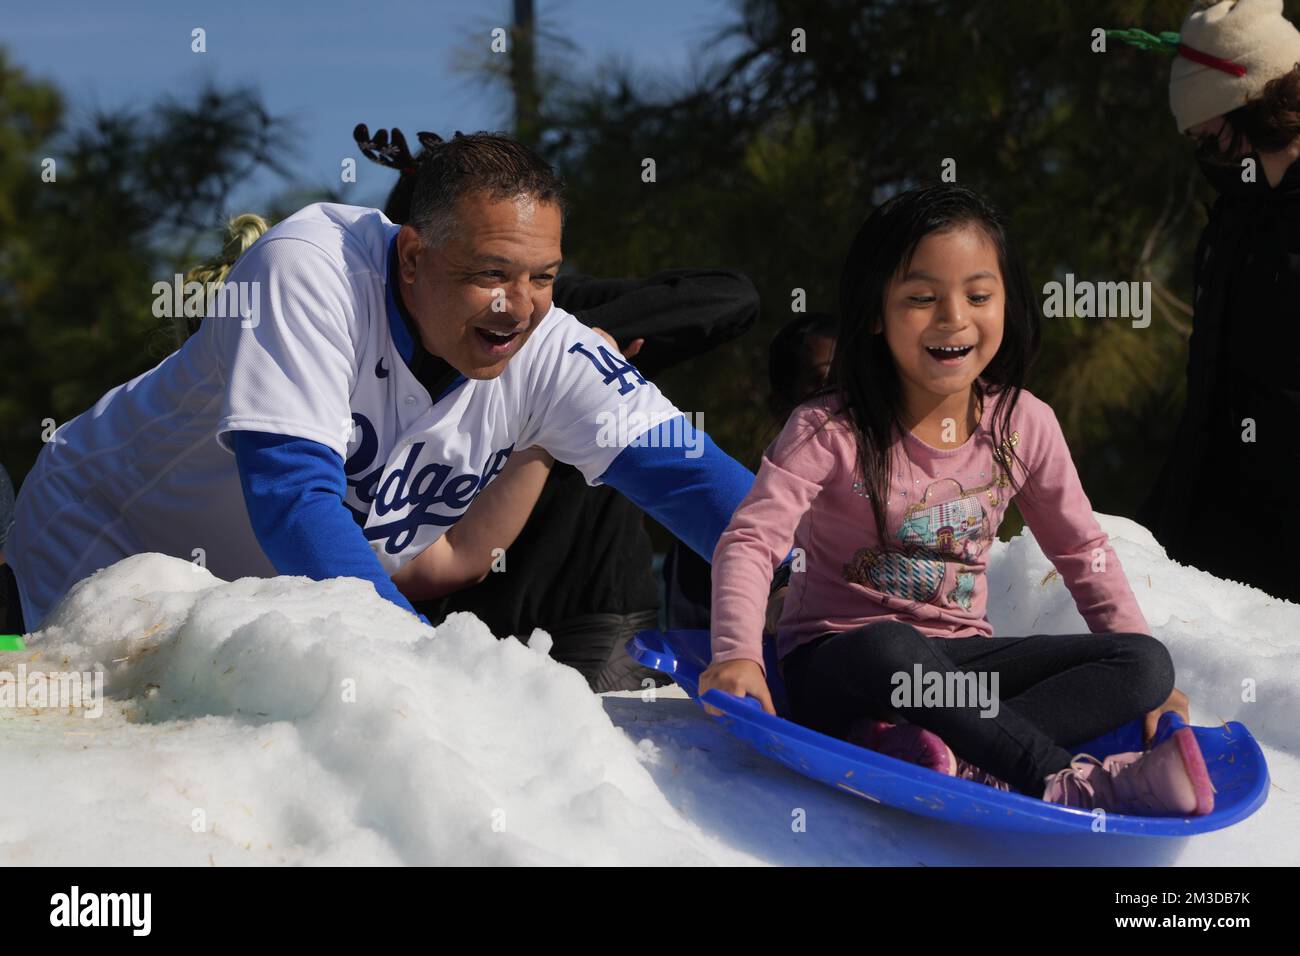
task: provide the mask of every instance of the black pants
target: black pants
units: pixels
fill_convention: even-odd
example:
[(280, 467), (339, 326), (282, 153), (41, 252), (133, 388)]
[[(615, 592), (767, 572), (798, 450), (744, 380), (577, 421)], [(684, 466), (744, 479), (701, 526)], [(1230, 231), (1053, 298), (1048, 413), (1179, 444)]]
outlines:
[(23, 634), (26, 630), (15, 576), (8, 564), (0, 565), (0, 634)]
[[(1174, 687), (1174, 668), (1167, 649), (1155, 638), (1137, 634), (1041, 635), (1015, 638), (929, 638), (909, 624), (884, 620), (852, 631), (828, 634), (799, 647), (785, 657), (781, 666), (792, 714), (797, 721), (825, 733), (840, 737), (854, 718), (867, 717), (913, 723), (940, 735), (956, 754), (1032, 796), (1042, 796), (1045, 776), (1068, 766), (1073, 755), (1066, 748), (1105, 733), (1162, 705)], [(891, 699), (903, 673), (913, 685), (918, 663), (923, 674), (966, 673), (998, 676), (996, 716), (981, 716), (982, 706), (974, 700), (945, 699), (940, 706), (925, 706), (909, 695), (898, 708)]]
[(639, 631), (658, 627), (658, 612), (651, 610), (624, 614), (603, 613), (582, 615), (569, 619), (549, 630), (553, 639), (551, 657), (583, 674), (594, 692), (643, 689), (643, 680), (649, 679), (659, 686), (670, 683), (670, 679), (661, 673), (640, 665), (629, 656), (625, 649), (626, 642)]

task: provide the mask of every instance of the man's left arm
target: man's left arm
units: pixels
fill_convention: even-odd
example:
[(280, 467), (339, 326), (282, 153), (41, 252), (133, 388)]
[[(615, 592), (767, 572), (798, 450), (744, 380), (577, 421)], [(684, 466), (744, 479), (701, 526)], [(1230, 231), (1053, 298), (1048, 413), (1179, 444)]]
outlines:
[(624, 448), (600, 477), (600, 481), (616, 489), (710, 563), (716, 543), (755, 480), (751, 472), (720, 449), (704, 431), (693, 428), (684, 415), (662, 423), (645, 436), (648, 442)]

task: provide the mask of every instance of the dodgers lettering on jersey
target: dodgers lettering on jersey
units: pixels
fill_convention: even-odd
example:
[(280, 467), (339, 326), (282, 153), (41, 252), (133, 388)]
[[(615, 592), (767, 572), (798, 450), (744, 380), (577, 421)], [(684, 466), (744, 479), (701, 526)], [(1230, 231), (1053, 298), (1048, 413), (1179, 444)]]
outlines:
[[(349, 496), (345, 503), (363, 529), (368, 540), (383, 542), (385, 551), (395, 556), (407, 550), (423, 523), (446, 528), (455, 523), (477, 496), (503, 468), (514, 446), (499, 450), (490, 456), (481, 473), (454, 474), (451, 465), (439, 461), (420, 464), (425, 442), (412, 443), (398, 465), (386, 471), (383, 465), (371, 468), (378, 456), (379, 444), (374, 426), (364, 414), (353, 413), (360, 435), (358, 446), (345, 463)], [(367, 526), (368, 515), (373, 514), (378, 523)], [(403, 517), (389, 518), (390, 513), (398, 513)]]
[(553, 306), (498, 378), (460, 381), (442, 396), (431, 396), (410, 370), (397, 346), (407, 334), (387, 302), (387, 253), (398, 228), (375, 209), (316, 203), (277, 225), (238, 261), (226, 281), (258, 284), (257, 322), (209, 317), (183, 347), (137, 378), (108, 392), (93, 408), (59, 428), (24, 484), (10, 549), (29, 626), (35, 628), (74, 582), (131, 554), (154, 551), (193, 561), (200, 551), (207, 569), (225, 579), (275, 575), (250, 526), (228, 435), (249, 429), (310, 439), (335, 450), (347, 478), (346, 504), (387, 573), (394, 573), (455, 523), (502, 469), (513, 450), (539, 444), (559, 460), (576, 466), (593, 485), (623, 449), (599, 437), (610, 415), (646, 423), (645, 430), (680, 414), (631, 364), (571, 315)]

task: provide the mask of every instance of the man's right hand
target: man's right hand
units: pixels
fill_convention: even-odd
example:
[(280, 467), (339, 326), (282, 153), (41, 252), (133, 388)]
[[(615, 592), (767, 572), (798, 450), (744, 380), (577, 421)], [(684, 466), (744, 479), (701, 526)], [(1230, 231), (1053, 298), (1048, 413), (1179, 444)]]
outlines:
[(644, 343), (644, 338), (637, 338), (632, 340), (624, 347), (620, 347), (612, 335), (607, 331), (597, 327), (592, 327), (592, 331), (600, 335), (612, 346), (621, 351), (625, 359), (632, 359), (640, 350)]
[[(701, 675), (699, 681), (699, 692), (701, 696), (708, 690), (717, 689), (741, 697), (750, 696), (757, 699), (766, 713), (775, 716), (775, 711), (762, 668), (754, 661), (739, 659), (711, 664)], [(719, 711), (705, 703), (705, 711), (715, 716), (721, 716)]]

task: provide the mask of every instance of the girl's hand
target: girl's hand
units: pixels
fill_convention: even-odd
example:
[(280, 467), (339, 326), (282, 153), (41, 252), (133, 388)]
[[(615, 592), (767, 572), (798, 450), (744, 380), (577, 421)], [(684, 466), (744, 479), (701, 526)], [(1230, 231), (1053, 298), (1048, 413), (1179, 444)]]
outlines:
[[(775, 711), (762, 669), (756, 662), (748, 660), (734, 660), (712, 664), (700, 675), (699, 690), (701, 697), (706, 690), (717, 689), (740, 697), (749, 696), (756, 698), (766, 713), (775, 716)], [(705, 703), (705, 711), (715, 716), (721, 716), (719, 711)]]
[(1187, 697), (1175, 687), (1166, 702), (1146, 715), (1144, 726), (1144, 742), (1149, 742), (1155, 733), (1157, 724), (1161, 715), (1167, 711), (1174, 711), (1190, 726), (1189, 705)]

